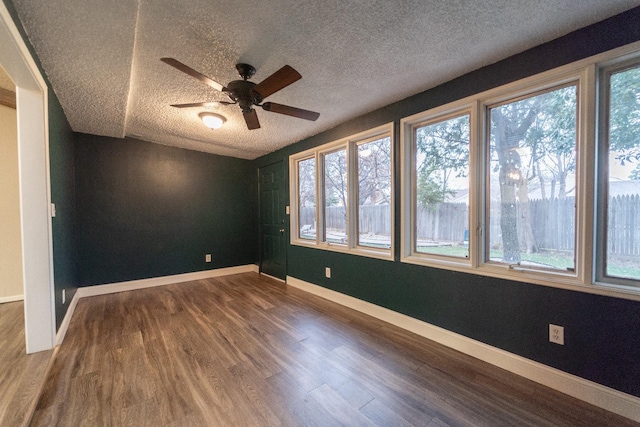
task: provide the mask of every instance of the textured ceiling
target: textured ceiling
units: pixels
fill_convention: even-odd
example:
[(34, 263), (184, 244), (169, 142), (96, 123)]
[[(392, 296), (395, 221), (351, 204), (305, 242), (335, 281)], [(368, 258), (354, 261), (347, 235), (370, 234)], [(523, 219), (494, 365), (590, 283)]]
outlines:
[[(230, 0), (13, 0), (17, 12), (74, 131), (116, 137), (130, 136), (153, 142), (218, 154), (252, 159), (323, 131), (341, 123), (567, 33), (640, 5), (640, 0), (399, 0), (272, 0), (268, 1)], [(238, 106), (178, 109), (168, 104), (227, 99), (219, 92), (161, 62), (160, 57), (173, 57), (223, 84), (238, 79), (234, 64), (242, 61), (256, 66), (255, 82), (259, 82), (287, 63), (302, 74), (302, 79), (266, 99), (322, 113), (315, 123), (257, 109), (262, 129), (248, 131)], [(197, 116), (203, 110), (215, 111), (228, 118), (224, 126), (214, 131), (205, 128)]]

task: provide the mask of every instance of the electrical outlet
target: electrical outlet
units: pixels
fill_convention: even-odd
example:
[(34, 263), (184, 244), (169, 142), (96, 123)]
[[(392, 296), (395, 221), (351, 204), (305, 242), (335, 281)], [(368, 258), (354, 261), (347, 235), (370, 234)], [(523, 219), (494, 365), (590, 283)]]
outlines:
[(205, 262), (210, 263), (212, 261), (211, 254), (206, 254), (205, 257)]
[(331, 268), (329, 267), (325, 267), (325, 274), (326, 278), (331, 278)]
[(66, 289), (63, 289), (62, 292), (62, 304), (65, 304), (66, 298)]
[(556, 325), (550, 324), (549, 325), (549, 341), (560, 345), (564, 345), (564, 327)]

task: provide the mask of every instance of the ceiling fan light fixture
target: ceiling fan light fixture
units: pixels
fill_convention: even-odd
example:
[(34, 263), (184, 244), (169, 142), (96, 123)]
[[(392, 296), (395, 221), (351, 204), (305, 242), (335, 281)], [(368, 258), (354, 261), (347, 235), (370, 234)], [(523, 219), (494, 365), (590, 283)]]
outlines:
[(198, 115), (205, 125), (211, 129), (217, 129), (221, 127), (225, 122), (226, 118), (218, 114), (213, 113), (209, 112), (203, 112)]

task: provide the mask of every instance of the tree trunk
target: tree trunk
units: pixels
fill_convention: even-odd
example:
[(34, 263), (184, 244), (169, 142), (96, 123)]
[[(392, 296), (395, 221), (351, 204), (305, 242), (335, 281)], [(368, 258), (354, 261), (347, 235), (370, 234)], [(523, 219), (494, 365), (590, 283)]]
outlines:
[(524, 244), (526, 253), (537, 253), (538, 249), (536, 241), (533, 233), (529, 200), (528, 193), (528, 181), (523, 178), (518, 186), (518, 199), (524, 237)]
[(514, 185), (507, 182), (506, 172), (504, 168), (501, 168), (500, 175), (501, 213), (500, 222), (503, 246), (503, 261), (509, 263), (520, 263), (520, 255), (517, 226), (516, 190)]
[(491, 117), (495, 127), (494, 135), (497, 154), (500, 168), (499, 172), (501, 203), (501, 217), (500, 221), (503, 249), (503, 263), (519, 263), (521, 259), (518, 235), (518, 226), (516, 190), (515, 184), (524, 178), (516, 179), (515, 175), (521, 173), (521, 168), (520, 156), (517, 150), (520, 146), (520, 142), (535, 119), (538, 110), (532, 105), (523, 118), (516, 120), (510, 119), (497, 108), (492, 110)]

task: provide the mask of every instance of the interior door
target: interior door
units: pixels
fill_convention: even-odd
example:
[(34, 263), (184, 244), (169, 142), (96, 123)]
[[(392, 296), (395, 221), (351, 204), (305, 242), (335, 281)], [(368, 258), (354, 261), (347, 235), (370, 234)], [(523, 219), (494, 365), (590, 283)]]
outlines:
[(260, 218), (260, 272), (285, 280), (286, 272), (286, 250), (285, 197), (286, 186), (283, 162), (278, 162), (259, 169)]

